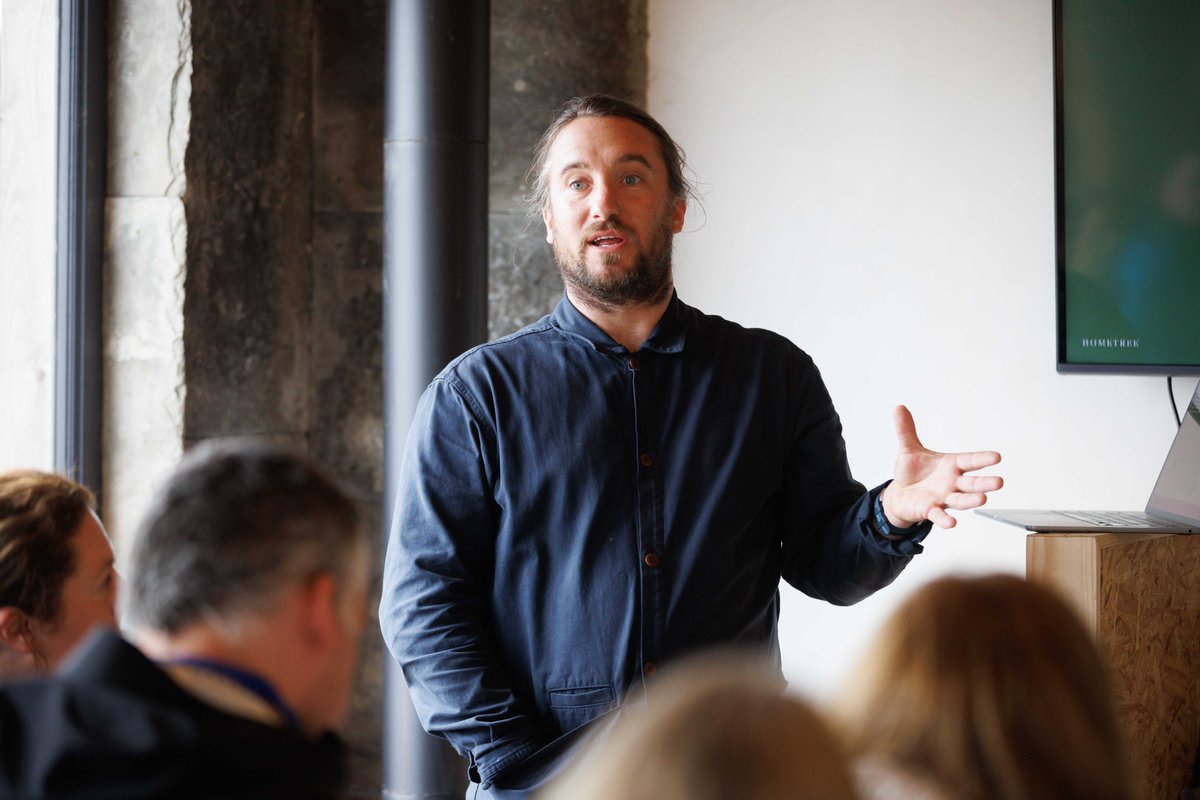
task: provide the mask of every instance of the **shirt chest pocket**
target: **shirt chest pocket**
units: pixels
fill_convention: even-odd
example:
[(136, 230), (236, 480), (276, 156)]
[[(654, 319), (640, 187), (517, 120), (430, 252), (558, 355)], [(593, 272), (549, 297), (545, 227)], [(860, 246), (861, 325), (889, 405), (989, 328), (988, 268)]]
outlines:
[(550, 711), (561, 732), (566, 733), (590, 722), (615, 706), (616, 702), (616, 695), (611, 685), (592, 686), (554, 689), (549, 690), (549, 705)]

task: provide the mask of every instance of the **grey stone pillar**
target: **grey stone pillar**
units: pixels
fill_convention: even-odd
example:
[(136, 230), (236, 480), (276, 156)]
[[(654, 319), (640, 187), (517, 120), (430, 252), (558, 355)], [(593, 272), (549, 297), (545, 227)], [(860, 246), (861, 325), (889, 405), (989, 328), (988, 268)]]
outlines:
[[(312, 313), (309, 333), (311, 384), (309, 447), (312, 456), (335, 475), (359, 501), (371, 532), (383, 531), (382, 312), (383, 107), (385, 70), (386, 0), (313, 0), (313, 50)], [(382, 681), (386, 655), (375, 618), (378, 606), (380, 574), (372, 575), (366, 630), (360, 643), (360, 661), (356, 686), (343, 734), (349, 745), (349, 784), (343, 796), (355, 800), (380, 797), (381, 773)], [(382, 564), (382, 536), (373, 534), (374, 563)]]
[(192, 45), (191, 134), (185, 161), (188, 189), (184, 200), (188, 225), (184, 339), (187, 391), (184, 421), (185, 442), (232, 435), (260, 435), (307, 451), (310, 418), (310, 370), (311, 286), (309, 256), (312, 233), (311, 0), (282, 0), (270, 3), (236, 0), (229, 2), (193, 4), (191, 24)]

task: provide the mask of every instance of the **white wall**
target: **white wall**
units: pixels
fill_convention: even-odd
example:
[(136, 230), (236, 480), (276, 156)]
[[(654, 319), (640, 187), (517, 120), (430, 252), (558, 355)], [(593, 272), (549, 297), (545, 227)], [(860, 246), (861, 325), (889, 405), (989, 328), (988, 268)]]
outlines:
[[(704, 193), (703, 208), (691, 208), (685, 234), (676, 239), (676, 277), (682, 299), (709, 312), (783, 333), (812, 355), (821, 368), (844, 424), (852, 466), (860, 480), (872, 486), (889, 477), (895, 450), (890, 408), (901, 401), (912, 408), (922, 440), (935, 449), (998, 449), (1007, 487), (991, 501), (998, 507), (1142, 507), (1175, 431), (1163, 378), (1058, 375), (1055, 371), (1052, 30), (1049, 0), (846, 0), (651, 0), (649, 108), (682, 144)], [(852, 609), (833, 608), (785, 588), (782, 628), (785, 670), (795, 686), (821, 698), (828, 694), (899, 598), (946, 571), (1024, 571), (1024, 532), (965, 513), (953, 531), (937, 531), (897, 583)], [(1177, 380), (1177, 398), (1184, 404), (1196, 382)]]

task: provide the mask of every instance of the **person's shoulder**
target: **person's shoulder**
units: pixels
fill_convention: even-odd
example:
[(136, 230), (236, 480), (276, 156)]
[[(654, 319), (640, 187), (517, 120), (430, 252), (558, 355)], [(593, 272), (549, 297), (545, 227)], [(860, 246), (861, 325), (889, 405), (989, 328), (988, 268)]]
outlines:
[(26, 738), (24, 729), (44, 718), (43, 709), (50, 703), (61, 703), (62, 684), (46, 676), (25, 676), (21, 677), (9, 677), (0, 682), (0, 751), (6, 750), (13, 741), (19, 742)]
[[(19, 785), (34, 796), (53, 785), (55, 798), (93, 797), (98, 793), (131, 798), (158, 797), (164, 780), (182, 769), (180, 755), (195, 738), (195, 727), (156, 697), (153, 678), (140, 670), (141, 654), (113, 633), (90, 636), (58, 673), (0, 686), (0, 750), (20, 755), (0, 763), (0, 797), (10, 786)], [(98, 748), (104, 751), (104, 759), (95, 759)], [(120, 670), (133, 670), (128, 676)]]
[(766, 328), (747, 326), (718, 315), (707, 313), (694, 307), (683, 305), (684, 310), (688, 317), (689, 338), (695, 336), (699, 343), (705, 346), (717, 346), (722, 345), (765, 352), (772, 355), (793, 358), (805, 363), (811, 363), (812, 359), (806, 352), (785, 335)]
[(550, 315), (546, 315), (537, 321), (499, 338), (473, 347), (459, 355), (444, 367), (435, 380), (462, 378), (470, 376), (480, 371), (485, 371), (497, 364), (525, 358), (538, 353), (541, 347), (541, 341), (545, 336), (556, 336)]
[[(0, 699), (11, 708), (18, 705), (41, 709), (47, 713), (51, 704), (71, 703), (76, 696), (90, 699), (113, 690), (124, 697), (125, 690), (145, 690), (149, 673), (158, 672), (157, 667), (115, 631), (97, 628), (80, 643), (56, 673), (33, 676), (0, 683)], [(84, 712), (89, 707), (85, 701)]]
[[(344, 778), (344, 745), (333, 733), (314, 741), (298, 731), (232, 715), (209, 705), (177, 685), (160, 667), (115, 633), (99, 632), (86, 639), (58, 674), (0, 684), (0, 751), (22, 754), (0, 761), (0, 798), (13, 786), (45, 788), (53, 781), (59, 798), (93, 797), (97, 792), (129, 798), (185, 797), (206, 798), (335, 798)], [(98, 760), (91, 754), (102, 747), (106, 757)]]

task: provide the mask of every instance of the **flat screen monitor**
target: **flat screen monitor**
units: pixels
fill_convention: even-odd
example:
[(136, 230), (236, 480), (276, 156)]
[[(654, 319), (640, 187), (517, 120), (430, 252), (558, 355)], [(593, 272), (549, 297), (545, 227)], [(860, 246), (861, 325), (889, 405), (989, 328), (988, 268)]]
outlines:
[(1065, 372), (1189, 375), (1200, 374), (1200, 0), (1055, 0), (1056, 197), (1058, 371)]

